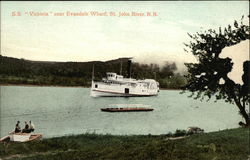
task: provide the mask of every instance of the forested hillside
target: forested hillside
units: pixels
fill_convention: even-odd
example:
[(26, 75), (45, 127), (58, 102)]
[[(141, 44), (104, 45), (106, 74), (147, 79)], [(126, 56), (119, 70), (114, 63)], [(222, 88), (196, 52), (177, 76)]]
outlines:
[[(95, 79), (100, 79), (105, 76), (106, 72), (113, 72), (120, 73), (122, 67), (122, 75), (128, 76), (127, 65), (129, 58), (123, 58), (102, 62), (103, 61), (80, 62), (55, 62), (37, 61), (33, 61), (2, 56), (0, 56), (0, 84), (20, 84), (43, 85), (50, 85), (73, 86), (82, 86), (89, 87), (91, 84), (93, 65), (94, 67), (94, 71)], [(133, 62), (131, 70), (132, 77), (137, 79), (154, 78), (160, 82), (160, 88), (171, 88), (176, 89), (181, 87), (186, 83), (186, 79), (179, 74), (174, 74), (177, 68), (175, 63), (166, 62), (164, 66), (160, 68), (158, 64), (141, 64)]]

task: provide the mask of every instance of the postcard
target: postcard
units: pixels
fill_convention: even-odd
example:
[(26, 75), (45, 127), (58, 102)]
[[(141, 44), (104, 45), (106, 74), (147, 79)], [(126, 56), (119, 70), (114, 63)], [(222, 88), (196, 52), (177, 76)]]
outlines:
[(195, 159), (209, 160), (222, 159), (240, 159), (249, 160), (249, 131), (250, 119), (249, 108), (250, 98), (249, 79), (250, 75), (249, 46), (249, 1), (243, 1), (21, 1), (1, 1), (1, 39), (0, 74), (0, 159), (127, 159), (164, 159), (168, 160)]

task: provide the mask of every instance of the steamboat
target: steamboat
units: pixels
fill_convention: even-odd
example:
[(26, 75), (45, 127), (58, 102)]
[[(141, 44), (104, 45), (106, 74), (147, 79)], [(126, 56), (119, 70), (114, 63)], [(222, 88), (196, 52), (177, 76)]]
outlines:
[(159, 84), (156, 80), (152, 79), (147, 79), (139, 80), (131, 78), (131, 60), (129, 60), (128, 63), (129, 69), (128, 73), (129, 73), (127, 78), (124, 78), (123, 76), (113, 72), (107, 72), (105, 77), (100, 81), (94, 81), (92, 77), (92, 80), (91, 91), (90, 95), (93, 97), (126, 97), (147, 96), (157, 96), (159, 91)]

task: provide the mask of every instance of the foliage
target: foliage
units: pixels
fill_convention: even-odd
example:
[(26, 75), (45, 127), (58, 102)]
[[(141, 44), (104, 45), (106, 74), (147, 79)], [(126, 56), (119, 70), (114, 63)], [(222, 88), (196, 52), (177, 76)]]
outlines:
[[(75, 86), (91, 86), (92, 72), (93, 64), (95, 67), (95, 79), (98, 80), (105, 76), (106, 72), (115, 72), (120, 74), (121, 63), (122, 65), (122, 75), (127, 76), (128, 74), (127, 69), (126, 71), (128, 58), (122, 58), (114, 60), (103, 62), (99, 61), (85, 62), (50, 62), (30, 61), (26, 60), (0, 56), (0, 83), (5, 84), (20, 84), (43, 85), (52, 85)], [(166, 63), (162, 68), (157, 64), (145, 64), (133, 63), (131, 73), (132, 71), (132, 77), (137, 79), (156, 78), (157, 80), (162, 82), (161, 87), (168, 88), (180, 88), (184, 85), (185, 81), (183, 76), (174, 74), (177, 68), (175, 63), (166, 62)], [(173, 79), (171, 85), (166, 85), (170, 76), (177, 77)], [(176, 84), (175, 82), (174, 79), (178, 79)]]
[(164, 79), (159, 79), (160, 87), (161, 88), (176, 89), (178, 89), (186, 85), (187, 81), (185, 77), (179, 74), (175, 74), (175, 75), (163, 78)]
[[(197, 59), (199, 63), (190, 63), (186, 64), (189, 73), (187, 76), (188, 84), (183, 88), (190, 91), (194, 93), (197, 93), (195, 97), (196, 99), (200, 98), (203, 99), (205, 95), (210, 98), (214, 95), (218, 99), (223, 99), (227, 102), (236, 104), (240, 111), (240, 113), (244, 118), (247, 124), (250, 124), (249, 116), (246, 111), (246, 105), (249, 105), (250, 101), (250, 95), (249, 80), (250, 74), (249, 70), (250, 66), (250, 61), (245, 61), (244, 66), (243, 85), (238, 84), (228, 77), (228, 73), (232, 70), (233, 64), (231, 58), (220, 58), (219, 55), (224, 48), (240, 43), (242, 41), (249, 39), (249, 26), (244, 24), (242, 18), (240, 25), (236, 20), (234, 23), (234, 28), (230, 25), (224, 29), (223, 33), (220, 27), (218, 32), (211, 29), (207, 31), (201, 33), (197, 33), (193, 35), (188, 34), (192, 40), (189, 44), (185, 44), (190, 50), (185, 50), (192, 53)], [(224, 81), (224, 83), (220, 83), (220, 81)]]
[(246, 128), (239, 128), (237, 129), (227, 130), (216, 132), (203, 134), (193, 135), (183, 139), (175, 140), (167, 140), (167, 136), (163, 135), (156, 136), (150, 135), (142, 135), (138, 136), (134, 135), (128, 136), (118, 136), (106, 135), (86, 134), (73, 136), (45, 139), (41, 141), (28, 143), (11, 143), (7, 145), (0, 142), (0, 156), (3, 160), (11, 157), (24, 160), (41, 159), (45, 160), (54, 159), (66, 160), (71, 159), (75, 160), (82, 159), (130, 159), (139, 160), (146, 159), (177, 160), (209, 160), (213, 159), (222, 160), (240, 160), (247, 159), (249, 152), (249, 130)]
[(177, 129), (174, 134), (173, 136), (175, 137), (184, 136), (187, 134), (186, 130), (181, 130)]

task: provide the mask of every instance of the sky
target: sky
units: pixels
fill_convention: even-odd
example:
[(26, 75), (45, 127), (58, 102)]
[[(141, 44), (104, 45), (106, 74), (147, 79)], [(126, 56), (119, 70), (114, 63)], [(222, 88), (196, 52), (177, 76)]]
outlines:
[[(1, 2), (1, 55), (32, 60), (45, 61), (93, 61), (99, 60), (104, 61), (124, 57), (134, 57), (134, 60), (139, 62), (163, 64), (167, 61), (175, 61), (179, 66), (179, 68), (183, 67), (183, 62), (196, 62), (192, 54), (184, 52), (184, 43), (188, 43), (190, 39), (186, 33), (194, 33), (208, 29), (218, 29), (220, 26), (225, 27), (229, 24), (233, 24), (234, 20), (240, 21), (242, 15), (249, 16), (249, 5), (248, 1), (197, 1), (161, 1), (155, 2), (139, 1), (135, 2), (131, 1), (122, 1), (116, 2), (112, 1), (104, 2), (99, 1), (93, 2), (48, 1), (28, 2)], [(66, 16), (67, 12), (75, 13), (84, 12), (93, 12), (107, 12), (107, 16), (90, 16)], [(155, 12), (158, 16), (131, 16), (132, 12), (140, 13)], [(30, 16), (31, 12), (36, 12), (49, 13), (49, 16)], [(119, 17), (119, 12), (125, 12), (131, 15)], [(64, 16), (54, 16), (55, 13), (64, 13)], [(110, 16), (109, 12), (114, 12), (117, 16)], [(244, 22), (249, 23), (246, 17)], [(12, 16), (17, 14), (20, 13), (20, 16)]]
[(249, 40), (245, 40), (247, 41), (240, 42), (239, 44), (229, 47), (225, 47), (222, 51), (219, 56), (221, 58), (226, 58), (228, 57), (232, 59), (233, 67), (232, 66), (232, 71), (228, 73), (228, 77), (231, 78), (235, 82), (239, 84), (243, 84), (242, 77), (243, 73), (243, 64), (246, 60), (250, 60), (249, 55), (249, 44), (250, 44)]

